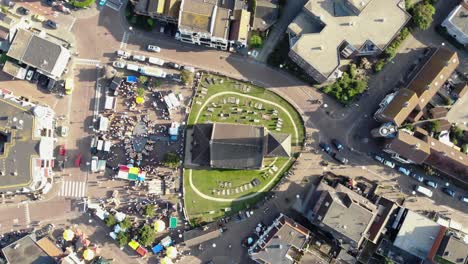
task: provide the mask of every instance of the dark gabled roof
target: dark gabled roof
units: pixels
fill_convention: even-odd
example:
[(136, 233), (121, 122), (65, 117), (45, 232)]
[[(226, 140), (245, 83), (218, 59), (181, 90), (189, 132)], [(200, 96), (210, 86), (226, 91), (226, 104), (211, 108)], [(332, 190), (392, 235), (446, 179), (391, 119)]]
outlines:
[(264, 128), (259, 126), (229, 124), (217, 123), (213, 125), (210, 148), (211, 156), (211, 166), (216, 168), (239, 169), (248, 169), (259, 168), (262, 166), (263, 152)]
[(193, 128), (193, 135), (192, 158), (192, 163), (194, 163), (205, 166), (210, 166), (210, 141), (213, 128), (213, 124), (196, 124)]
[(271, 133), (271, 131), (267, 137), (267, 151), (266, 156), (271, 156), (290, 157), (291, 149), (291, 136), (290, 134), (278, 133)]

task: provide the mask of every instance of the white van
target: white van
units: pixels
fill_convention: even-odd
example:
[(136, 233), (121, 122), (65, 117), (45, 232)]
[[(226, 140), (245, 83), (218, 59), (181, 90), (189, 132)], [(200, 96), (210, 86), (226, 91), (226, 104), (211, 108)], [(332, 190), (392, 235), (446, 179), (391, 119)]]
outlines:
[(414, 190), (420, 193), (429, 197), (432, 197), (433, 194), (431, 190), (427, 188), (417, 185)]

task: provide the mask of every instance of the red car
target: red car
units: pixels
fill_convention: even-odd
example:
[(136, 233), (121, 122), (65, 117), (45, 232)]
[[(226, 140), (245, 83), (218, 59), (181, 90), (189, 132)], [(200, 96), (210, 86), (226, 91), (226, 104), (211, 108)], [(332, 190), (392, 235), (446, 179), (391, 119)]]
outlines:
[(75, 159), (75, 163), (74, 161), (75, 167), (80, 167), (81, 163), (82, 155), (81, 153), (78, 153)]
[(63, 144), (59, 146), (59, 155), (64, 156), (66, 155), (66, 152), (65, 145)]

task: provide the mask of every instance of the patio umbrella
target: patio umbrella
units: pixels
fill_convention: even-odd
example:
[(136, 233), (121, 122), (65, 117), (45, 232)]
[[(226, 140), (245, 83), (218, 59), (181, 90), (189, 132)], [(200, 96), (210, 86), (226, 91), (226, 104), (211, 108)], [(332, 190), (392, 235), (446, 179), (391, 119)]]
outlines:
[(136, 96), (135, 102), (138, 104), (143, 104), (144, 102), (144, 98), (139, 96), (137, 98)]
[(177, 249), (175, 247), (171, 246), (167, 248), (166, 251), (166, 256), (172, 259), (176, 258), (177, 254)]
[(166, 227), (164, 221), (160, 220), (157, 220), (154, 224), (154, 229), (156, 232), (160, 232), (164, 231), (165, 227)]
[(168, 257), (167, 256), (165, 257), (162, 259), (161, 259), (160, 263), (163, 264), (173, 264), (172, 260)]
[(95, 255), (93, 251), (89, 249), (86, 249), (83, 253), (83, 258), (88, 261), (92, 260), (93, 259)]
[(68, 229), (63, 232), (63, 237), (65, 241), (69, 241), (73, 240), (74, 236), (74, 232), (72, 230)]

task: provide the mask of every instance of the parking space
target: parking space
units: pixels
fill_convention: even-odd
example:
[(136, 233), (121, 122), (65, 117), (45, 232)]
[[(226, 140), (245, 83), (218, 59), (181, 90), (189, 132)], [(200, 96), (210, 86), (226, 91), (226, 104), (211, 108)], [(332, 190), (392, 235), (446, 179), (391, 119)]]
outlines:
[[(14, 8), (14, 12), (20, 15), (26, 16), (29, 22), (31, 23), (33, 27), (41, 28), (42, 27), (49, 31), (62, 30), (66, 31), (70, 31), (74, 24), (77, 19), (71, 14), (67, 14), (66, 12), (62, 12), (56, 7), (50, 6), (43, 2), (39, 1), (20, 1), (22, 2), (17, 2)], [(57, 23), (57, 29), (53, 29), (49, 26), (45, 25), (45, 20), (51, 20)], [(30, 11), (28, 15), (23, 14), (17, 9), (20, 7), (24, 7)], [(42, 17), (34, 16), (38, 15)]]

